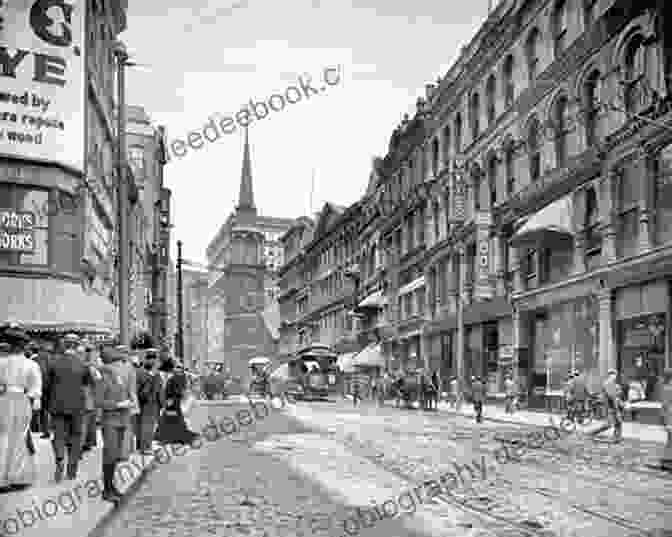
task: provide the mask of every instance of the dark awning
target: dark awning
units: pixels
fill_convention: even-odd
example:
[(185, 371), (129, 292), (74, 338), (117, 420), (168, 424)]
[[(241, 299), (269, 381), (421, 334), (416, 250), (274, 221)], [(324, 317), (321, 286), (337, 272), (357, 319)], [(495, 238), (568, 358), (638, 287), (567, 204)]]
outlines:
[(538, 212), (532, 215), (513, 236), (511, 240), (511, 246), (519, 246), (527, 244), (535, 244), (549, 239), (556, 238), (565, 239), (573, 237), (572, 229), (573, 207), (573, 203), (570, 196), (564, 196), (543, 208)]

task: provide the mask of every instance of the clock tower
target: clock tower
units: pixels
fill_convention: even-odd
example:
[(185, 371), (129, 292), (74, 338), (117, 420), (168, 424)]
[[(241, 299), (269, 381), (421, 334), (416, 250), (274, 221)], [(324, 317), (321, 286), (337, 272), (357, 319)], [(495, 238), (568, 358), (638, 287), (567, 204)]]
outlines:
[(264, 245), (264, 235), (257, 225), (258, 216), (253, 194), (250, 152), (247, 128), (246, 128), (238, 204), (230, 218), (228, 253), (224, 268), (225, 272), (224, 284), (226, 300), (224, 322), (224, 354), (233, 374), (246, 379), (248, 375), (247, 362), (250, 358), (257, 356), (267, 356), (272, 357), (275, 352), (275, 345), (273, 339), (269, 333), (263, 315), (265, 305), (264, 282), (266, 269), (263, 257)]

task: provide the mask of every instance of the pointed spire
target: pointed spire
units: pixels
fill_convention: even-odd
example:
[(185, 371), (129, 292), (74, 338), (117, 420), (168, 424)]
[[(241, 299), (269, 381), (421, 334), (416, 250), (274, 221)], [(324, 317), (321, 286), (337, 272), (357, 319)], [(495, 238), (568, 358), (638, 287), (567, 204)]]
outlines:
[(238, 205), (237, 210), (256, 210), (254, 202), (252, 183), (251, 163), (248, 136), (248, 128), (245, 126), (245, 138), (243, 159), (241, 177)]

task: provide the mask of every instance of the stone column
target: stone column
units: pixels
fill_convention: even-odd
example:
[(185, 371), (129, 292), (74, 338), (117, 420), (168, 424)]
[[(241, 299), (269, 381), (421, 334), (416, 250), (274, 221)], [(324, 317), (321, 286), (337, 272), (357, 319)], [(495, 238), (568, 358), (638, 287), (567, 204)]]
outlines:
[(616, 260), (617, 256), (616, 247), (616, 217), (618, 189), (621, 173), (619, 169), (614, 168), (608, 172), (601, 182), (602, 200), (603, 200), (601, 213), (601, 230), (603, 239), (602, 256), (602, 263), (607, 264)]
[(643, 253), (651, 249), (653, 245), (652, 235), (653, 229), (653, 200), (654, 182), (656, 179), (654, 175), (654, 155), (649, 151), (645, 150), (642, 157), (643, 173), (640, 191), (640, 198), (639, 247), (639, 252)]
[(460, 275), (457, 302), (457, 347), (456, 360), (458, 383), (460, 394), (462, 396), (465, 384), (464, 374), (465, 342), (466, 330), (464, 324), (464, 295), (466, 291), (465, 283), (467, 270), (466, 255), (464, 245), (459, 245), (459, 259)]
[(599, 313), (599, 371), (601, 380), (605, 379), (609, 369), (616, 369), (616, 355), (614, 331), (614, 325), (613, 296), (610, 289), (603, 289), (598, 293)]

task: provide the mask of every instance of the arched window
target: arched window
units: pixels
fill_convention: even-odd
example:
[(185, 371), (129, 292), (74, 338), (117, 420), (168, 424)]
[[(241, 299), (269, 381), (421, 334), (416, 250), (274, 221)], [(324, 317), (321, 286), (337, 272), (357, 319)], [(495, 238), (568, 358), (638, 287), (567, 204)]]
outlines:
[(598, 131), (597, 126), (599, 106), (600, 71), (594, 70), (587, 78), (584, 84), (584, 105), (585, 113), (586, 141), (588, 146), (594, 145), (598, 140)]
[(506, 181), (507, 197), (512, 197), (515, 193), (515, 181), (514, 152), (513, 148), (510, 143), (506, 148), (504, 154), (505, 167), (506, 177)]
[(527, 144), (528, 148), (530, 181), (535, 181), (539, 179), (541, 171), (541, 158), (540, 151), (541, 147), (540, 140), (540, 127), (538, 119), (535, 117), (530, 122), (528, 129)]
[(455, 153), (459, 153), (461, 151), (462, 143), (462, 119), (460, 113), (458, 113), (454, 121), (454, 143)]
[(567, 4), (566, 0), (558, 0), (555, 5), (552, 17), (552, 26), (554, 46), (554, 53), (556, 58), (560, 56), (566, 48), (567, 43), (568, 15)]
[(496, 115), (496, 105), (495, 97), (496, 87), (496, 80), (494, 75), (491, 75), (488, 79), (486, 86), (486, 110), (488, 125), (492, 124), (494, 122)]
[(556, 101), (553, 113), (554, 113), (553, 121), (554, 121), (556, 159), (557, 167), (563, 167), (566, 165), (567, 157), (567, 119), (568, 101), (566, 96), (562, 94)]
[(438, 139), (434, 138), (432, 144), (432, 150), (431, 148), (432, 154), (431, 158), (432, 166), (432, 172), (435, 177), (438, 175), (439, 161), (439, 143)]
[(470, 117), (472, 134), (472, 138), (477, 138), (480, 132), (480, 97), (478, 92), (474, 92), (471, 97), (470, 104)]
[(489, 191), (489, 208), (493, 209), (497, 202), (497, 160), (495, 156), (491, 155), (488, 161), (487, 166), (488, 183)]
[(514, 60), (513, 55), (508, 55), (504, 61), (503, 74), (503, 89), (506, 108), (512, 106), (514, 99), (515, 88), (514, 81)]
[(534, 28), (529, 35), (526, 44), (526, 55), (528, 71), (528, 76), (529, 84), (533, 85), (538, 74), (539, 64), (540, 33), (538, 29)]
[(636, 34), (629, 42), (625, 51), (625, 57), (626, 97), (626, 110), (629, 112), (636, 112), (640, 104), (641, 97), (639, 89), (639, 84), (641, 77), (645, 75), (645, 48), (643, 44), (643, 38), (640, 34)]
[(446, 166), (449, 162), (450, 151), (451, 145), (451, 133), (450, 126), (446, 125), (443, 130), (442, 144), (443, 154), (443, 161)]

